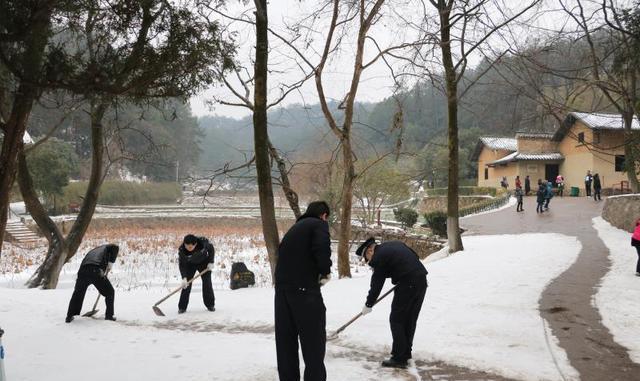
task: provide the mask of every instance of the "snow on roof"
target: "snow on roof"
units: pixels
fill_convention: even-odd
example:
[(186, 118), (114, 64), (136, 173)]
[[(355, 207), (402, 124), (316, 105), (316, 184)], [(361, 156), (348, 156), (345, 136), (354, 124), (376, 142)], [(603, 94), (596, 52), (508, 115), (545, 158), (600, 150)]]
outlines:
[(555, 135), (552, 133), (545, 133), (525, 132), (517, 132), (516, 135), (516, 139), (519, 138), (524, 138), (543, 139), (550, 139)]
[(518, 161), (559, 161), (565, 159), (561, 153), (526, 153), (514, 152), (504, 157), (489, 163), (486, 165), (492, 165), (505, 164), (509, 162)]
[(488, 148), (494, 150), (500, 150), (517, 151), (517, 139), (513, 138), (495, 137), (480, 137), (480, 141)]
[[(573, 112), (569, 114), (587, 125), (589, 127), (593, 129), (624, 129), (624, 124), (623, 119), (621, 114), (590, 113)], [(638, 116), (635, 116), (632, 122), (631, 128), (634, 130), (640, 130), (640, 121), (638, 120)]]

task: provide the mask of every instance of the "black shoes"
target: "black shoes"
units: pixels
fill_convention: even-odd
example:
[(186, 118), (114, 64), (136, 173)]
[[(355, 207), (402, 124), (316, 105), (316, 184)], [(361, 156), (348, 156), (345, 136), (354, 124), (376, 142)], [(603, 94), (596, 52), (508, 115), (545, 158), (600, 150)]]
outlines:
[(117, 320), (115, 316), (107, 316), (106, 315), (105, 320), (113, 321), (116, 321)]
[(213, 312), (215, 311), (215, 307), (211, 306), (206, 308), (209, 309), (207, 310)]
[(72, 316), (67, 316), (65, 320), (66, 323), (71, 323), (74, 319), (74, 317)]
[(406, 369), (408, 365), (407, 361), (401, 361), (390, 358), (390, 359), (382, 361), (381, 365), (383, 366), (381, 367), (397, 368), (402, 369)]
[(186, 309), (179, 309), (178, 312), (178, 314), (182, 314), (186, 312)]

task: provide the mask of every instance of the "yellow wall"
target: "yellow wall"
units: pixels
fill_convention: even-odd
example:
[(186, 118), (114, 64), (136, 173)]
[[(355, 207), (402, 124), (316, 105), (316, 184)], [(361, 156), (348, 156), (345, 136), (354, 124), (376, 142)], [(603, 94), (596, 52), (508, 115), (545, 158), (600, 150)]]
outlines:
[(625, 172), (615, 172), (615, 155), (624, 155), (624, 131), (605, 131), (600, 132), (601, 139), (599, 144), (595, 145), (593, 153), (593, 166), (592, 173), (599, 173), (603, 188), (615, 187), (619, 187), (621, 181), (627, 181), (628, 178)]
[(502, 177), (505, 176), (500, 169), (488, 167), (488, 179), (484, 180), (484, 172), (487, 163), (489, 163), (509, 155), (512, 152), (505, 150), (491, 150), (484, 146), (478, 158), (478, 180), (477, 182), (478, 186), (499, 187), (499, 183)]
[(557, 143), (552, 141), (548, 138), (540, 138), (522, 137), (518, 137), (517, 140), (518, 151), (522, 153), (548, 153), (557, 152)]
[(524, 188), (524, 180), (529, 174), (532, 190), (536, 184), (538, 179), (545, 180), (545, 166), (546, 162), (534, 161), (522, 161), (518, 163), (518, 176), (519, 174)]
[(564, 156), (565, 160), (560, 164), (560, 174), (565, 178), (565, 189), (569, 190), (571, 186), (580, 188), (580, 194), (585, 195), (584, 179), (588, 170), (593, 169), (593, 155), (589, 149), (583, 144), (578, 142), (578, 133), (583, 132), (585, 135), (585, 141), (592, 142), (592, 130), (578, 121), (565, 136), (558, 146), (560, 153)]

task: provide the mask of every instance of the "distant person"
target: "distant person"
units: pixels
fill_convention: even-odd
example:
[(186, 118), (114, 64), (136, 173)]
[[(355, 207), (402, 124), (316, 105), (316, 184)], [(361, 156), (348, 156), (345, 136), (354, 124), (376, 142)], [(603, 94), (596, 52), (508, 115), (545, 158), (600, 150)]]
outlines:
[(526, 196), (528, 196), (531, 191), (531, 187), (530, 178), (528, 174), (525, 178), (524, 191)]
[(638, 255), (638, 259), (636, 267), (636, 276), (640, 276), (640, 217), (636, 222), (635, 230), (634, 231), (632, 236), (631, 245), (636, 248), (636, 250)]
[(524, 192), (521, 187), (516, 186), (515, 192), (515, 196), (517, 201), (517, 207), (516, 211), (519, 212), (524, 211), (523, 208), (523, 200)]
[(585, 178), (585, 184), (586, 196), (589, 197), (591, 196), (591, 187), (593, 179), (593, 177), (590, 170), (588, 170), (586, 175)]
[(593, 177), (593, 195), (594, 201), (601, 201), (601, 191), (602, 187), (600, 178), (598, 173), (595, 173)]
[(115, 262), (120, 248), (114, 244), (106, 244), (95, 248), (88, 252), (81, 263), (78, 273), (73, 293), (69, 303), (68, 310), (65, 322), (69, 323), (73, 321), (75, 316), (80, 314), (82, 306), (86, 293), (88, 287), (92, 284), (105, 299), (106, 307), (105, 320), (115, 321), (114, 310), (114, 302), (115, 290), (106, 275)]
[(500, 183), (501, 187), (503, 187), (505, 190), (508, 189), (508, 182), (506, 177), (503, 177)]
[(328, 204), (323, 201), (315, 201), (309, 204), (305, 212), (287, 232), (279, 244), (277, 264), (275, 272), (275, 297), (274, 301), (275, 323), (275, 336), (278, 374), (281, 381), (300, 380), (299, 349), (299, 341), (305, 365), (304, 381), (326, 381), (326, 369), (324, 363), (326, 348), (326, 310), (320, 288), (331, 279), (331, 243), (328, 222), (330, 211)]
[(545, 186), (545, 194), (544, 199), (545, 197), (545, 204), (544, 206), (545, 210), (549, 210), (549, 206), (551, 198), (553, 198), (554, 194), (552, 185), (551, 181), (546, 181), (542, 184)]
[(538, 183), (538, 189), (536, 193), (536, 199), (537, 205), (536, 212), (539, 213), (543, 213), (544, 211), (544, 204), (545, 200), (546, 188), (542, 183), (542, 182), (539, 178)]
[(395, 287), (389, 320), (393, 342), (390, 359), (382, 361), (382, 367), (407, 368), (408, 360), (412, 358), (412, 346), (418, 318), (425, 297), (427, 286), (427, 271), (416, 253), (404, 243), (399, 241), (388, 241), (377, 245), (374, 238), (369, 238), (357, 248), (356, 255), (361, 256), (373, 269), (368, 295), (362, 311), (363, 316), (370, 313), (384, 285), (386, 278), (390, 278)]
[(515, 181), (515, 187), (517, 188), (521, 188), (522, 186), (521, 181), (519, 175), (517, 175)]
[(211, 274), (214, 264), (215, 251), (214, 247), (206, 237), (197, 237), (193, 234), (189, 234), (184, 237), (183, 242), (178, 250), (179, 266), (180, 273), (182, 277), (182, 289), (178, 306), (178, 313), (181, 314), (186, 312), (189, 302), (192, 285), (188, 282), (195, 276), (196, 272), (201, 273), (203, 302), (206, 308), (210, 311), (215, 311), (215, 297), (212, 285)]
[(564, 184), (564, 180), (563, 176), (559, 174), (556, 178), (555, 181), (558, 190), (558, 194), (561, 196), (559, 197), (563, 197)]

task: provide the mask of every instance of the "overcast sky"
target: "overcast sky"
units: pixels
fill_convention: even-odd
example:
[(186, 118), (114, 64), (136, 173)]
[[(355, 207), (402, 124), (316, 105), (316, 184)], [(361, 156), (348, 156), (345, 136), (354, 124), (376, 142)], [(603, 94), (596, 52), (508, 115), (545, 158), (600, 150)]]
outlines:
[[(414, 40), (417, 34), (414, 28), (403, 27), (408, 23), (420, 23), (423, 19), (421, 10), (416, 7), (420, 0), (402, 0), (393, 2), (394, 7), (380, 12), (386, 16), (372, 27), (371, 34), (383, 49), (400, 41), (405, 42)], [(270, 34), (270, 55), (269, 98), (272, 102), (281, 92), (279, 85), (295, 82), (304, 76), (298, 67), (296, 54), (286, 45)], [(352, 37), (347, 37), (339, 50), (325, 68), (325, 90), (330, 99), (342, 100), (349, 89), (352, 74), (354, 45)], [(281, 35), (291, 36), (287, 26), (293, 25), (311, 13), (320, 1), (276, 0), (269, 3), (269, 25)], [(395, 86), (389, 68), (380, 60), (362, 73), (356, 101), (365, 102), (379, 101), (391, 95)], [(221, 85), (203, 92), (191, 100), (192, 112), (198, 116), (209, 114), (240, 118), (251, 114), (247, 108), (219, 104), (213, 100), (237, 101), (228, 89)], [(558, 11), (560, 0), (546, 0), (543, 4), (522, 18), (535, 23), (538, 32), (565, 27), (566, 14)], [(223, 21), (230, 30), (237, 32), (236, 41), (239, 45), (237, 61), (246, 67), (249, 74), (253, 73), (252, 61), (255, 39), (253, 27), (244, 23)], [(317, 104), (318, 98), (313, 77), (299, 91), (291, 92), (281, 105), (296, 103)], [(312, 63), (317, 65), (318, 53), (322, 47), (325, 30), (330, 14), (321, 18), (325, 24), (315, 24), (314, 40), (307, 51)], [(496, 0), (501, 10), (487, 10), (502, 16), (512, 14), (530, 0)], [(244, 13), (253, 19), (252, 9), (253, 1), (244, 7), (240, 2), (229, 1), (225, 13), (238, 17)], [(510, 37), (522, 45), (532, 37), (532, 31), (514, 23)], [(365, 49), (365, 62), (378, 52), (370, 42)], [(239, 82), (232, 72), (225, 77), (238, 89), (242, 89)], [(416, 79), (407, 77), (403, 85), (408, 88)], [(471, 67), (481, 60), (480, 54), (472, 57)], [(498, 47), (506, 42), (496, 38), (492, 43)], [(390, 64), (397, 70), (401, 63), (390, 60)], [(297, 42), (297, 46), (301, 49), (305, 46)], [(568, 3), (572, 0), (562, 0)]]

